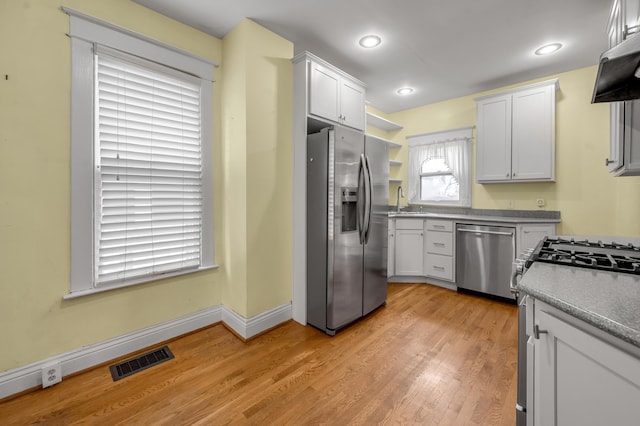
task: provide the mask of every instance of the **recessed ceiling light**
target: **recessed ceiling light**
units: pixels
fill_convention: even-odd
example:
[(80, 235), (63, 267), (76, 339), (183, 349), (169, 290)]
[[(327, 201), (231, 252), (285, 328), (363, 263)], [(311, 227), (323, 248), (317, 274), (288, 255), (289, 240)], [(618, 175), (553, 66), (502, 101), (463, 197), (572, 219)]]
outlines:
[(381, 39), (379, 36), (375, 35), (369, 35), (362, 37), (359, 41), (359, 43), (362, 47), (367, 48), (372, 48), (377, 46), (381, 43)]
[(414, 89), (410, 87), (404, 87), (397, 90), (397, 94), (402, 95), (408, 95), (414, 92)]
[(537, 55), (546, 55), (554, 52), (558, 50), (562, 47), (562, 43), (551, 43), (538, 48), (534, 53)]

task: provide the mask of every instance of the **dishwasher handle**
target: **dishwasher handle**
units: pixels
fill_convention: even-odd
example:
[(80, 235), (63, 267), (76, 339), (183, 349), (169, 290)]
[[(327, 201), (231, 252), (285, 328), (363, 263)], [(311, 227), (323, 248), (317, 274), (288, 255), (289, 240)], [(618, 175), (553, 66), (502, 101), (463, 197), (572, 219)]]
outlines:
[(515, 234), (512, 232), (488, 231), (486, 230), (474, 230), (470, 229), (458, 228), (457, 231), (460, 232), (464, 232), (478, 234), (502, 235), (505, 236), (512, 236)]

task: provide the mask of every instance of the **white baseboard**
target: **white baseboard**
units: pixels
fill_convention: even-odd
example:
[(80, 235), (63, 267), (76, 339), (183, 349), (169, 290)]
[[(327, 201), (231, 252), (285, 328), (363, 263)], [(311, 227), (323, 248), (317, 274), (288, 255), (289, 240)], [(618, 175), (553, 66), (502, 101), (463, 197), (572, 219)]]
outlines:
[(441, 280), (429, 277), (429, 278), (422, 276), (392, 276), (388, 278), (388, 283), (421, 283), (433, 285), (444, 288), (452, 290), (457, 290), (457, 286), (453, 283), (448, 282)]
[(249, 319), (243, 317), (234, 311), (228, 308), (223, 306), (222, 317), (222, 321), (236, 332), (242, 338), (247, 339), (288, 320), (292, 318), (292, 304), (288, 303), (264, 312)]
[(248, 319), (221, 305), (209, 308), (184, 317), (81, 348), (8, 371), (0, 373), (0, 399), (42, 385), (41, 369), (46, 365), (55, 364), (61, 364), (62, 377), (81, 371), (126, 355), (204, 327), (223, 321), (239, 335), (244, 338), (249, 338), (290, 319), (293, 315), (290, 303), (275, 308)]

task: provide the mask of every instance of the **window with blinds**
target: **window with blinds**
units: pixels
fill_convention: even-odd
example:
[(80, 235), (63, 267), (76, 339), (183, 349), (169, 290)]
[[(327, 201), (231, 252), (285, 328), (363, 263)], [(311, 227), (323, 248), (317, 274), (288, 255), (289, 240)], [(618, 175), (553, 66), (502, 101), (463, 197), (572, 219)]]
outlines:
[(96, 286), (142, 279), (181, 270), (195, 269), (201, 266), (203, 206), (200, 81), (186, 74), (132, 57), (98, 50), (95, 55), (95, 207), (95, 244), (94, 282)]

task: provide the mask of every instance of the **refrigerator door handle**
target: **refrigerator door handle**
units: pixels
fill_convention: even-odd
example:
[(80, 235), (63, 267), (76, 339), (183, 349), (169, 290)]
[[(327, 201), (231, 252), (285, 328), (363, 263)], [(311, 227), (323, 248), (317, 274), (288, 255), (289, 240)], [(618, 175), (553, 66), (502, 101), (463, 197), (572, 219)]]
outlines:
[(369, 234), (371, 222), (372, 206), (372, 190), (373, 192), (372, 183), (371, 172), (368, 155), (364, 157), (365, 171), (365, 212), (364, 243), (368, 243), (369, 238)]
[(366, 203), (365, 164), (364, 156), (362, 153), (360, 157), (358, 176), (357, 201), (356, 200), (357, 219), (356, 217), (360, 244), (364, 244), (365, 234), (365, 225)]

